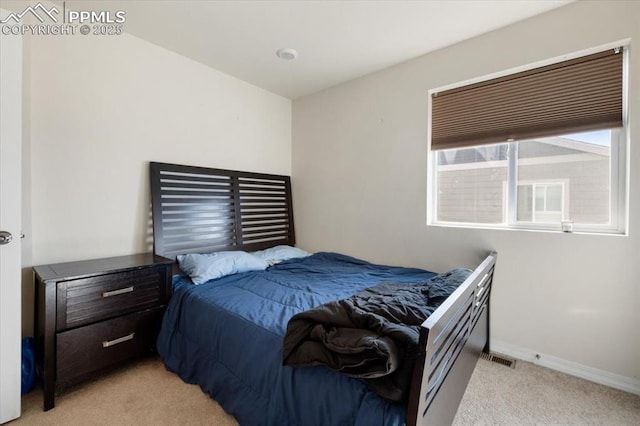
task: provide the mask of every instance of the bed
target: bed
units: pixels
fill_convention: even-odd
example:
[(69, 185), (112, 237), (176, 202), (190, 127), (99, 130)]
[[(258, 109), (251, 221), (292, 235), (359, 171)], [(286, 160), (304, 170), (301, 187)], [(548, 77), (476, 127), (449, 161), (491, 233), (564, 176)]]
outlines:
[[(243, 425), (315, 425), (352, 424), (356, 425), (449, 424), (453, 419), (477, 360), (483, 351), (489, 352), (489, 304), (496, 253), (489, 253), (475, 270), (469, 271), (416, 330), (419, 334), (416, 359), (411, 369), (408, 397), (400, 402), (391, 402), (372, 391), (368, 380), (351, 377), (323, 366), (295, 367), (283, 365), (283, 341), (290, 319), (302, 312), (368, 290), (377, 284), (390, 282), (409, 285), (430, 283), (441, 275), (420, 269), (377, 265), (339, 253), (316, 253), (309, 256), (293, 258), (261, 270), (229, 275), (195, 286), (189, 277), (178, 272), (174, 277), (172, 298), (166, 311), (158, 341), (158, 351), (167, 369), (176, 373), (186, 382), (197, 384)], [(150, 170), (155, 254), (173, 259), (183, 254), (240, 251), (252, 252), (282, 245), (295, 246), (290, 177), (160, 163), (150, 163)]]

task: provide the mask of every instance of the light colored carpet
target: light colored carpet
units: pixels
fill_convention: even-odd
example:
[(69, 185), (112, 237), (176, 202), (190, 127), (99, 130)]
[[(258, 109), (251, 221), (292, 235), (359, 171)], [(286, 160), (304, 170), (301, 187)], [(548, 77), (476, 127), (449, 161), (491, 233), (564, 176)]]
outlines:
[(516, 368), (512, 369), (496, 363), (480, 360), (473, 374), (454, 421), (454, 425), (586, 425), (640, 425), (640, 397), (522, 361), (517, 361)]
[(204, 425), (234, 426), (238, 423), (197, 386), (184, 383), (178, 376), (165, 370), (164, 366), (158, 358), (150, 358), (129, 365), (93, 381), (82, 384), (56, 398), (56, 407), (44, 413), (42, 389), (38, 387), (22, 398), (22, 416), (8, 425), (66, 425), (70, 426), (81, 425)]
[[(480, 360), (459, 409), (454, 425), (634, 425), (640, 425), (640, 397), (612, 389), (527, 363), (518, 361), (516, 370), (498, 364)], [(42, 391), (39, 387), (22, 399), (22, 417), (8, 424), (13, 425), (199, 425), (231, 426), (237, 424), (233, 417), (225, 413), (218, 404), (205, 395), (197, 386), (186, 384), (175, 375), (166, 371), (159, 359), (151, 358), (137, 362), (91, 382), (86, 383), (58, 397), (55, 408), (43, 413)]]

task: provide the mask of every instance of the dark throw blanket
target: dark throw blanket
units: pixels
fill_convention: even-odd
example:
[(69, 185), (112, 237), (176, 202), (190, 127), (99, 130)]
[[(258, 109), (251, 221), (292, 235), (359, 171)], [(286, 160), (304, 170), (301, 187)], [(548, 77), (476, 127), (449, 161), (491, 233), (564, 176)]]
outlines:
[(348, 298), (328, 303), (295, 315), (289, 321), (283, 347), (283, 364), (296, 367), (324, 365), (353, 377), (364, 378), (372, 390), (389, 401), (402, 402), (408, 397), (417, 350), (419, 327), (440, 304), (470, 275), (471, 271), (466, 269), (456, 269), (449, 272), (438, 275), (420, 284), (382, 283), (362, 291)]

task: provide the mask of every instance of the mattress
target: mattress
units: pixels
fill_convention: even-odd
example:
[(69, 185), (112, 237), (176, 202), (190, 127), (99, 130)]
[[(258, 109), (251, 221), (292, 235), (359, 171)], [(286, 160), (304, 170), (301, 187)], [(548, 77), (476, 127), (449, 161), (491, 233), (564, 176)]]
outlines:
[(288, 320), (295, 314), (334, 300), (342, 299), (382, 282), (422, 283), (436, 274), (419, 269), (378, 265), (336, 253), (318, 253), (308, 257), (282, 262), (265, 270), (231, 275), (196, 286), (185, 276), (174, 276), (174, 292), (164, 317), (157, 344), (158, 351), (168, 370), (175, 372), (186, 382), (197, 384), (243, 425), (401, 425), (405, 423), (406, 405), (389, 403), (368, 389), (364, 380), (351, 378), (322, 366), (295, 368), (282, 365), (282, 345)]

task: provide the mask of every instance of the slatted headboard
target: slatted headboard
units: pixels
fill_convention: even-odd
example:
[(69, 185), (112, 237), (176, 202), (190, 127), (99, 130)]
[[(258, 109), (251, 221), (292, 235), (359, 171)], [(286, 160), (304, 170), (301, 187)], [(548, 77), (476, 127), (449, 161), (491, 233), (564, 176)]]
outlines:
[(151, 162), (150, 171), (154, 241), (154, 254), (174, 259), (180, 253), (206, 253), (229, 250), (254, 251), (281, 244), (294, 245), (295, 241), (290, 176), (255, 173)]

